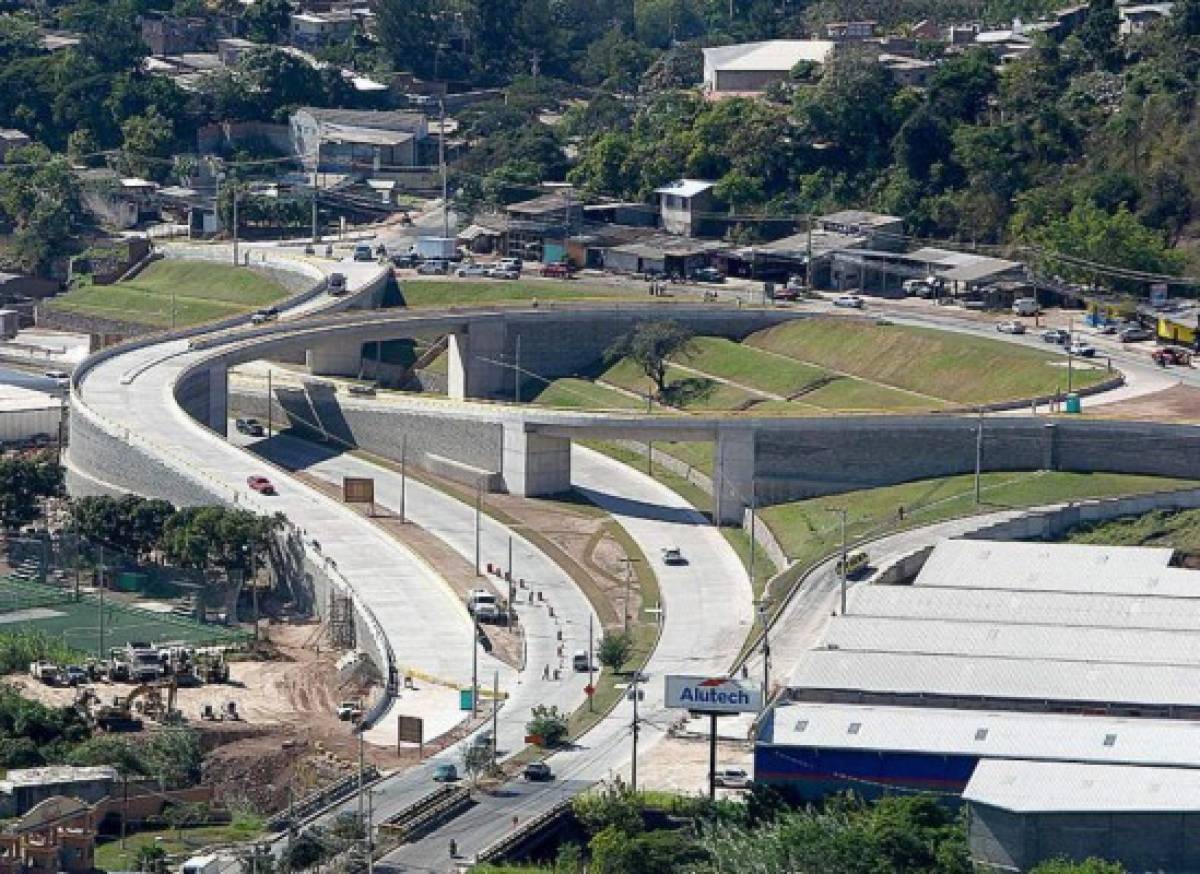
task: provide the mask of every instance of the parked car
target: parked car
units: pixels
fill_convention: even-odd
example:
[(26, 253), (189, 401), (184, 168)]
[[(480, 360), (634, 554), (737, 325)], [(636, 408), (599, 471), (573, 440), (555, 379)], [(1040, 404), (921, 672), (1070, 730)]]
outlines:
[(1118, 336), (1122, 343), (1138, 342), (1153, 339), (1154, 333), (1150, 330), (1140, 326), (1131, 326), (1121, 331)]
[(442, 783), (454, 782), (458, 780), (457, 770), (454, 764), (448, 763), (438, 764), (431, 778), (436, 782), (444, 782)]
[(1012, 307), (1012, 311), (1015, 315), (1026, 316), (1032, 316), (1037, 315), (1040, 311), (1040, 306), (1035, 298), (1025, 297), (1015, 299)]
[(1099, 325), (1096, 329), (1096, 333), (1102, 335), (1114, 335), (1119, 331), (1116, 325), (1109, 323)]
[(521, 272), (509, 266), (501, 264), (491, 268), (486, 272), (486, 276), (496, 279), (509, 280), (516, 280), (520, 278)]
[(447, 261), (436, 259), (423, 261), (417, 268), (417, 273), (421, 275), (446, 275), (450, 269)]
[(1007, 320), (997, 324), (997, 331), (1014, 335), (1018, 335), (1026, 333), (1026, 328), (1023, 322), (1016, 320)]
[(864, 301), (860, 296), (852, 294), (843, 294), (834, 298), (833, 305), (837, 307), (852, 308), (856, 308), (860, 309), (864, 307)]
[(369, 262), (375, 260), (375, 256), (370, 244), (361, 243), (356, 245), (353, 251), (353, 260), (359, 262)]
[(272, 496), (277, 494), (276, 489), (267, 477), (259, 475), (252, 475), (247, 478), (247, 485), (253, 490), (263, 495)]
[(1043, 342), (1055, 344), (1064, 345), (1070, 342), (1070, 334), (1067, 330), (1059, 328), (1044, 330), (1040, 335)]
[(257, 419), (251, 418), (240, 418), (235, 420), (235, 429), (240, 433), (250, 436), (259, 437), (264, 436), (265, 432), (263, 426)]
[(539, 782), (549, 781), (553, 779), (553, 773), (550, 767), (544, 762), (538, 761), (528, 763), (523, 771), (524, 779), (528, 781)]
[(906, 295), (928, 298), (937, 296), (942, 287), (942, 280), (932, 277), (905, 280), (902, 284), (902, 289)]
[(565, 263), (554, 263), (544, 265), (539, 272), (542, 277), (565, 279), (569, 279), (573, 278), (573, 271), (570, 265)]
[(458, 267), (455, 271), (455, 275), (459, 277), (471, 277), (473, 276), (484, 277), (488, 275), (491, 268), (486, 265), (474, 263), (466, 263)]
[(63, 674), (65, 682), (71, 686), (77, 686), (88, 681), (87, 673), (82, 666), (74, 665), (68, 665), (65, 669)]
[(513, 257), (506, 257), (501, 259), (497, 262), (497, 266), (513, 271), (520, 275), (523, 270), (523, 260)]
[(698, 282), (717, 283), (724, 283), (725, 277), (718, 269), (711, 267), (703, 267), (693, 271), (691, 275), (691, 279)]
[(1192, 359), (1192, 353), (1188, 350), (1180, 347), (1168, 346), (1155, 350), (1151, 355), (1152, 359), (1161, 366), (1175, 365), (1184, 366), (1190, 366)]
[(43, 376), (54, 383), (57, 388), (65, 388), (69, 385), (70, 375), (66, 371), (58, 370), (48, 370), (43, 373)]
[(751, 779), (749, 774), (745, 769), (736, 767), (718, 768), (714, 775), (714, 782), (717, 787), (736, 789), (745, 789), (751, 785)]
[(375, 396), (376, 392), (375, 387), (371, 385), (353, 384), (347, 388), (347, 392), (352, 395), (371, 397)]
[(421, 262), (419, 258), (415, 253), (407, 253), (393, 254), (390, 259), (393, 267), (405, 269), (415, 267)]
[(1069, 348), (1069, 353), (1075, 356), (1089, 358), (1095, 357), (1096, 353), (1096, 348), (1082, 341), (1074, 341)]
[(586, 650), (580, 650), (573, 653), (572, 660), (572, 667), (575, 672), (586, 673), (591, 669), (591, 660)]
[(328, 278), (327, 287), (328, 293), (334, 296), (339, 296), (345, 293), (347, 289), (346, 278), (344, 274), (340, 272), (332, 272)]
[(662, 559), (665, 565), (686, 565), (688, 562), (678, 547), (662, 548)]
[(251, 323), (255, 325), (259, 325), (274, 321), (278, 318), (278, 310), (273, 307), (269, 308), (261, 309), (253, 314), (251, 318)]

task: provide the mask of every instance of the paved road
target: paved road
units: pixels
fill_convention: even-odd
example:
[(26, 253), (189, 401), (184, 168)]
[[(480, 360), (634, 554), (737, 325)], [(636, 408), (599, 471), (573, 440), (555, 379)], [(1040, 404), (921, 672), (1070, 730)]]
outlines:
[[(648, 678), (639, 715), (644, 722), (639, 740), (639, 758), (649, 752), (678, 712), (663, 708), (664, 676), (671, 673), (714, 675), (728, 670), (752, 623), (752, 593), (744, 567), (723, 536), (677, 494), (639, 472), (583, 447), (572, 448), (573, 482), (585, 495), (612, 514), (654, 564), (665, 608), (661, 639), (645, 670)], [(455, 839), (464, 858), (469, 858), (512, 829), (512, 816), (520, 823), (625, 767), (631, 756), (632, 703), (625, 699), (583, 739), (577, 748), (555, 754), (548, 760), (557, 777), (550, 784), (510, 784), (497, 796), (481, 796), (476, 806), (429, 837), (395, 851), (381, 863), (390, 870), (421, 872), (452, 870), (447, 841)], [(662, 547), (679, 546), (690, 560), (687, 566), (667, 567), (659, 559)]]

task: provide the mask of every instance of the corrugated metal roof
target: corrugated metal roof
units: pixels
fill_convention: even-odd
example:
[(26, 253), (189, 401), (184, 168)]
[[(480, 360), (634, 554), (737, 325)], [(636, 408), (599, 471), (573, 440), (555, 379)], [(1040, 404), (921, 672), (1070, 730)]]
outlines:
[(1174, 552), (1170, 548), (1093, 546), (1089, 545), (956, 539), (939, 541), (915, 580), (917, 586), (1081, 592), (1139, 595), (1168, 595), (1200, 598), (1200, 572), (1167, 568)]
[(690, 179), (682, 179), (654, 189), (654, 193), (689, 198), (715, 187), (715, 183), (710, 181)]
[[(1026, 759), (1065, 760), (1191, 768), (1200, 767), (1200, 722), (1178, 720), (963, 710), (796, 702), (777, 705), (758, 742), (780, 746), (891, 751), (945, 755), (977, 755), (983, 757), (1020, 757)], [(860, 727), (852, 733), (848, 728), (855, 723)]]
[(991, 623), (930, 619), (870, 617), (850, 614), (833, 619), (826, 631), (823, 648), (840, 651), (897, 652), (921, 654), (954, 654), (983, 658), (1004, 657), (1021, 659), (1108, 662), (1119, 664), (1166, 664), (1200, 666), (1200, 636), (1191, 631), (1125, 630), (1121, 629), (1004, 623), (1002, 619)]
[(1017, 760), (987, 760), (978, 764), (964, 792), (963, 799), (1019, 813), (1077, 813), (1200, 812), (1200, 770)]
[(1014, 658), (984, 658), (955, 655), (815, 650), (803, 654), (788, 685), (795, 690), (819, 690), (823, 693), (854, 691), (882, 694), (1069, 703), (1084, 705), (1103, 703), (1128, 707), (1200, 708), (1200, 667)]
[(800, 61), (824, 63), (837, 46), (831, 40), (769, 40), (703, 49), (706, 66), (717, 71), (765, 71), (788, 72)]
[(869, 585), (851, 589), (848, 612), (855, 615), (925, 618), (940, 618), (989, 623), (1000, 620), (1010, 624), (1049, 624), (1067, 627), (1086, 626), (1116, 628), (1134, 628), (1200, 630), (1200, 599), (1080, 593)]

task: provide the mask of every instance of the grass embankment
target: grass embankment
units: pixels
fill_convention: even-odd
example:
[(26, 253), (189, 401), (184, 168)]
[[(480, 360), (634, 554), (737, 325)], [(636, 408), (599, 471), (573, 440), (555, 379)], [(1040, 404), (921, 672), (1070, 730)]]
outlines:
[[(816, 318), (783, 324), (750, 336), (746, 344), (810, 364), (962, 405), (981, 404), (1034, 397), (1066, 389), (1067, 375), (1064, 357), (1040, 350), (948, 331), (882, 324), (863, 320)], [(1101, 382), (1109, 376), (1105, 369), (1075, 369), (1073, 384), (1078, 389)]]
[(637, 410), (645, 408), (645, 402), (618, 391), (582, 378), (569, 377), (554, 380), (544, 386), (532, 401), (540, 406), (597, 410)]
[[(982, 506), (974, 503), (974, 476), (966, 475), (919, 481), (805, 500), (765, 508), (759, 512), (790, 559), (801, 569), (838, 549), (841, 541), (840, 518), (829, 508), (846, 508), (848, 542), (908, 528), (913, 528), (956, 517), (1002, 509), (1030, 507), (1073, 500), (1111, 497), (1184, 488), (1197, 485), (1192, 481), (1134, 475), (1051, 472), (995, 472), (982, 475)], [(904, 507), (904, 520), (899, 519), (899, 508)]]
[(244, 268), (212, 263), (163, 260), (152, 263), (133, 279), (107, 286), (85, 285), (48, 301), (48, 306), (62, 311), (168, 328), (172, 323), (172, 298), (174, 294), (175, 325), (180, 327), (212, 321), (242, 313), (248, 313), (284, 299), (288, 293), (283, 286), (263, 274)]
[(1079, 527), (1064, 539), (1071, 543), (1131, 546), (1157, 546), (1173, 548), (1185, 553), (1200, 554), (1200, 510), (1167, 511), (1162, 509), (1139, 516)]
[(130, 871), (139, 870), (137, 856), (140, 849), (157, 845), (171, 857), (183, 857), (194, 854), (204, 847), (242, 843), (253, 840), (261, 834), (263, 824), (256, 817), (237, 818), (227, 825), (190, 827), (177, 830), (172, 828), (158, 831), (145, 831), (128, 835), (124, 849), (119, 839), (97, 844), (95, 852), (95, 867), (100, 870), (111, 871)]
[(590, 300), (645, 299), (645, 294), (634, 294), (631, 289), (577, 280), (571, 281), (528, 278), (516, 280), (474, 279), (452, 279), (443, 280), (401, 279), (400, 284), (406, 305), (410, 307), (469, 306), (492, 303), (503, 304), (528, 305), (534, 300)]

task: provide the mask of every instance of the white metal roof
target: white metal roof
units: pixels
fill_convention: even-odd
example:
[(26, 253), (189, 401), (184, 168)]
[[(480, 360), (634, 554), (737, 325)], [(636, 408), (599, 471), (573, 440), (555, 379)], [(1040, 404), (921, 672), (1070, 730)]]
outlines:
[(895, 695), (932, 696), (977, 699), (1071, 702), (1080, 705), (1104, 703), (1129, 707), (1200, 708), (1200, 668), (1188, 666), (1112, 663), (1016, 658), (984, 658), (956, 655), (814, 650), (802, 655), (789, 683), (793, 690), (819, 690), (825, 694), (845, 691)]
[(69, 766), (58, 765), (35, 768), (9, 770), (5, 779), (0, 781), (0, 789), (10, 792), (17, 786), (39, 786), (86, 781), (114, 781), (118, 778), (116, 769), (111, 766)]
[(978, 764), (964, 792), (963, 799), (1019, 813), (1101, 813), (1200, 812), (1200, 770), (1017, 760), (985, 760)]
[(1001, 621), (1010, 624), (1049, 624), (1067, 627), (1086, 626), (1114, 628), (1200, 631), (1200, 598), (1151, 597), (1103, 594), (900, 586), (869, 585), (854, 587), (849, 594), (848, 614), (892, 617), (941, 618), (990, 623)]
[(836, 47), (836, 43), (829, 40), (770, 40), (723, 46), (703, 49), (705, 68), (717, 71), (757, 71), (788, 72), (800, 61), (824, 63)]
[(1148, 664), (1200, 665), (1200, 636), (1192, 632), (1175, 630), (1120, 629), (1027, 624), (1005, 624), (1002, 618), (995, 622), (963, 622), (941, 619), (871, 617), (851, 614), (833, 619), (827, 628), (822, 648), (841, 651), (866, 651), (964, 655), (982, 658), (1004, 657), (1021, 659)]
[(777, 705), (760, 738), (760, 743), (778, 746), (869, 750), (1024, 759), (1063, 760), (1200, 769), (1200, 722), (1181, 720), (962, 710), (932, 708), (793, 702)]
[(1122, 547), (958, 539), (939, 541), (916, 578), (915, 585), (922, 586), (992, 589), (1098, 592), (1110, 594), (1200, 596), (1200, 572), (1167, 568), (1174, 551), (1168, 548)]
[(681, 179), (664, 186), (655, 189), (653, 193), (689, 198), (708, 190), (714, 187), (715, 183), (710, 181), (691, 179)]

